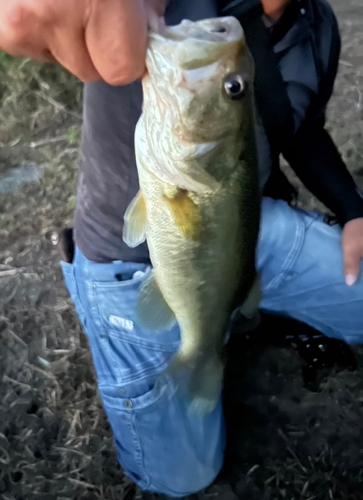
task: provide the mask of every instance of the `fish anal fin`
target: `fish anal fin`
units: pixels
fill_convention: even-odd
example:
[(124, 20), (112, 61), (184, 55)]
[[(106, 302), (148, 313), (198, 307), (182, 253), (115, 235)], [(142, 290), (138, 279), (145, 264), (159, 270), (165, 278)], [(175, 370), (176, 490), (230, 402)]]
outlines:
[(146, 227), (147, 223), (146, 206), (143, 194), (140, 190), (131, 202), (125, 213), (124, 219), (123, 240), (130, 248), (135, 248), (146, 240)]

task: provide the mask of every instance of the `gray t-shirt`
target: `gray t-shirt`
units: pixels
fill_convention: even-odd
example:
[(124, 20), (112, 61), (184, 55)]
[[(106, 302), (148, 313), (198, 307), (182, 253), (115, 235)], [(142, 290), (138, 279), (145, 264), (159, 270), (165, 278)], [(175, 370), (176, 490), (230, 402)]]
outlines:
[[(92, 261), (101, 262), (108, 262), (116, 260), (148, 262), (148, 250), (146, 244), (134, 249), (127, 247), (122, 238), (124, 212), (138, 190), (138, 181), (134, 148), (134, 133), (136, 124), (141, 112), (142, 102), (142, 90), (140, 81), (121, 87), (115, 87), (100, 82), (85, 85), (84, 100), (84, 117), (82, 141), (82, 149), (77, 192), (77, 201), (75, 219), (75, 242), (85, 256)], [(281, 71), (294, 112), (295, 125), (299, 126), (304, 119), (311, 103), (319, 88), (319, 76), (316, 68), (314, 56), (319, 50), (327, 52), (321, 59), (330, 59), (325, 45), (316, 46), (316, 39), (320, 38), (313, 35), (313, 28), (317, 30), (314, 15), (317, 3), (324, 11), (321, 17), (326, 25), (318, 27), (324, 37), (328, 37), (329, 24), (333, 15), (325, 0), (308, 0), (307, 4), (316, 6), (310, 9), (304, 9), (293, 27), (274, 48), (278, 57)], [(218, 16), (219, 12), (215, 0), (171, 0), (168, 5), (166, 19), (167, 24), (176, 24), (185, 18), (193, 20)], [(269, 144), (261, 122), (257, 116), (256, 134), (259, 154), (261, 190), (268, 180), (272, 162)]]

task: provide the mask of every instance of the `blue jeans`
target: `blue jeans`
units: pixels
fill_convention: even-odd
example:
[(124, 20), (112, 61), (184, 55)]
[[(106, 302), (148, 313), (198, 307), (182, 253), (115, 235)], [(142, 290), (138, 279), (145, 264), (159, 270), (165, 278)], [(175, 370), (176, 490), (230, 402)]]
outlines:
[[(125, 471), (142, 489), (175, 497), (180, 497), (199, 491), (212, 483), (222, 467), (225, 444), (225, 431), (221, 401), (213, 412), (203, 419), (188, 413), (178, 398), (172, 381), (166, 378), (156, 380), (178, 348), (180, 339), (178, 326), (155, 336), (141, 330), (133, 320), (139, 289), (151, 270), (147, 265), (117, 261), (109, 264), (96, 264), (86, 259), (77, 248), (73, 264), (62, 263), (65, 280), (80, 320), (88, 337), (103, 403), (114, 434), (119, 462)], [(360, 342), (363, 337), (363, 271), (357, 284), (350, 288), (345, 285), (340, 241), (341, 228), (324, 224), (321, 215), (291, 208), (284, 202), (264, 198), (263, 203), (261, 232), (257, 254), (263, 294), (261, 309), (298, 319), (307, 323), (329, 336), (342, 339), (351, 344)]]

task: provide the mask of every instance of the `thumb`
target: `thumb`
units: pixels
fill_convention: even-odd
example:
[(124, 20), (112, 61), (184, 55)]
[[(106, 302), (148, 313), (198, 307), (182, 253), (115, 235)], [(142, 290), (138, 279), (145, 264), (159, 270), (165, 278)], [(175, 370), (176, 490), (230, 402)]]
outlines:
[(145, 6), (150, 9), (155, 13), (158, 18), (163, 17), (165, 10), (166, 4), (166, 0), (144, 0), (145, 2)]
[(147, 5), (145, 6), (146, 10), (148, 26), (155, 32), (159, 32), (160, 26), (160, 19), (158, 15), (150, 6)]
[(356, 281), (359, 275), (360, 261), (361, 256), (360, 254), (360, 250), (357, 246), (352, 244), (348, 242), (343, 241), (344, 270), (346, 284), (351, 287)]
[(157, 33), (161, 32), (164, 26), (164, 21), (163, 17), (165, 9), (165, 0), (145, 0), (145, 6), (146, 12), (148, 25), (151, 29), (153, 31)]

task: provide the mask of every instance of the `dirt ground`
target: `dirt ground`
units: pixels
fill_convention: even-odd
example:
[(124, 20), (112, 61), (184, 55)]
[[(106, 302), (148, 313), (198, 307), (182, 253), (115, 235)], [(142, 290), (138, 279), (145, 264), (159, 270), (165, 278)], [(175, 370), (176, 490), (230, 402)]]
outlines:
[[(75, 80), (62, 73), (25, 62), (15, 65), (4, 60), (0, 69), (0, 442), (0, 500), (106, 500), (147, 498), (125, 477), (117, 464), (111, 432), (97, 394), (93, 369), (86, 339), (81, 330), (64, 286), (58, 263), (59, 257), (54, 242), (57, 231), (72, 221), (79, 138), (81, 88)], [(231, 469), (228, 477), (238, 498), (252, 500), (363, 500), (363, 349), (355, 348), (358, 370), (319, 370), (318, 381), (311, 390), (303, 384), (303, 364), (295, 350), (262, 344), (249, 345), (237, 340), (228, 371), (228, 380), (233, 380), (226, 397), (231, 423)], [(358, 183), (363, 187), (363, 5), (360, 0), (333, 0), (342, 32), (343, 49), (336, 91), (329, 110), (329, 128)], [(222, 479), (218, 484), (197, 496), (201, 499), (234, 498)], [(301, 202), (304, 206), (324, 208), (302, 189)], [(32, 181), (15, 188), (19, 179), (24, 179), (25, 171)]]

